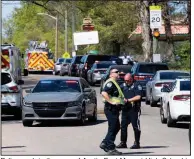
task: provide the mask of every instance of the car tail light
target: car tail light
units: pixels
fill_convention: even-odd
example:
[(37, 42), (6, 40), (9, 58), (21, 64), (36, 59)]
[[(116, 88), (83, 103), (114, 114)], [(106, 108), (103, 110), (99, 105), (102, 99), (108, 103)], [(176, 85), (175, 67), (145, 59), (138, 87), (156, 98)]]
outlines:
[(157, 83), (156, 82), (155, 87), (162, 87), (164, 85), (169, 86), (170, 83), (168, 82), (164, 82), (162, 83)]
[(145, 76), (136, 76), (138, 75), (134, 76), (134, 80), (143, 80), (147, 77)]
[(19, 90), (17, 86), (13, 86), (8, 88), (13, 92), (18, 92)]
[(162, 87), (163, 83), (157, 83), (156, 82), (155, 87)]
[(190, 99), (190, 95), (188, 94), (183, 95), (185, 94), (181, 95), (175, 95), (173, 98), (173, 100), (177, 100), (184, 101)]

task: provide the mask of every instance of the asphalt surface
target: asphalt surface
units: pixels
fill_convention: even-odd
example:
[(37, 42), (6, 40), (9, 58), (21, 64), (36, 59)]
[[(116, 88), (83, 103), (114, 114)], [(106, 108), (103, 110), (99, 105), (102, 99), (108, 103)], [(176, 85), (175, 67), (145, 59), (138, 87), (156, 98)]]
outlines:
[[(99, 85), (94, 87), (98, 95), (97, 97), (98, 101), (98, 121), (94, 123), (87, 122), (85, 126), (79, 126), (74, 122), (58, 122), (38, 123), (34, 123), (33, 127), (23, 127), (21, 120), (15, 120), (13, 116), (2, 116), (2, 155), (72, 155), (107, 155), (104, 151), (99, 148), (99, 145), (103, 138), (104, 138), (107, 131), (107, 122), (105, 117), (103, 113), (103, 104), (99, 92)], [(140, 156), (161, 155), (165, 156), (172, 155), (182, 155), (180, 156), (190, 155), (190, 145), (188, 137), (188, 130), (189, 126), (188, 123), (178, 123), (176, 127), (172, 128), (168, 128), (165, 124), (161, 124), (160, 120), (159, 111), (159, 107), (151, 107), (142, 102), (141, 128), (142, 132), (141, 141), (141, 149), (136, 150), (126, 149), (120, 149), (123, 153), (123, 155), (142, 155)], [(28, 89), (33, 87), (41, 77), (50, 76), (48, 75), (29, 75), (28, 77), (24, 77), (25, 83), (23, 86), (23, 90)], [(132, 145), (134, 141), (133, 131), (131, 125), (129, 125), (128, 132), (128, 148)], [(116, 139), (115, 143), (119, 145), (120, 139), (120, 131)]]

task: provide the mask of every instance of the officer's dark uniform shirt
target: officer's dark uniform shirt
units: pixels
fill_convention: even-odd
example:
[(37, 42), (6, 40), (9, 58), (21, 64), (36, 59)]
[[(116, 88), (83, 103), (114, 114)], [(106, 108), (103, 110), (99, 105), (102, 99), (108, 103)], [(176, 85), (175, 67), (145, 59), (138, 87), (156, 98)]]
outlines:
[[(102, 91), (107, 92), (109, 96), (114, 97), (119, 97), (119, 93), (117, 88), (114, 83), (110, 81), (110, 82), (107, 83), (104, 87)], [(108, 102), (105, 102), (105, 106), (110, 106), (112, 105)]]
[[(138, 83), (136, 82), (131, 85), (127, 85), (126, 83), (124, 83), (120, 86), (126, 99), (129, 99), (134, 97), (138, 95), (142, 96), (142, 86)], [(141, 101), (136, 101), (135, 104), (135, 106), (141, 106)], [(127, 107), (130, 108), (132, 107), (131, 103), (127, 102)]]

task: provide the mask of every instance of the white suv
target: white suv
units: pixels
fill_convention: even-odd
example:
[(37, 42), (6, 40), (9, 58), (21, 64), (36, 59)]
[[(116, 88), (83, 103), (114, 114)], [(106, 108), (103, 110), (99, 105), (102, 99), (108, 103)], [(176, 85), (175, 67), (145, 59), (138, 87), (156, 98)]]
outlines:
[(8, 69), (2, 69), (1, 72), (1, 114), (9, 115), (13, 115), (18, 119), (22, 118), (21, 117), (21, 112), (22, 94), (22, 89), (20, 85), (23, 84), (24, 84), (24, 82), (23, 80), (19, 80), (18, 83), (16, 83), (12, 75)]

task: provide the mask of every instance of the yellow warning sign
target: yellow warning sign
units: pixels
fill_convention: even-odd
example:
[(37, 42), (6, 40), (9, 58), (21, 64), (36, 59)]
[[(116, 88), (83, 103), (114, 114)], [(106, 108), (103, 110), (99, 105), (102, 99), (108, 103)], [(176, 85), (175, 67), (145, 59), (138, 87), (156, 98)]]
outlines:
[(66, 52), (61, 56), (64, 58), (70, 58), (70, 54), (67, 52)]
[(149, 6), (150, 10), (161, 10), (161, 6)]

